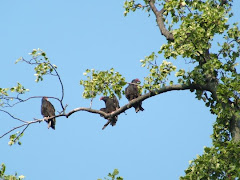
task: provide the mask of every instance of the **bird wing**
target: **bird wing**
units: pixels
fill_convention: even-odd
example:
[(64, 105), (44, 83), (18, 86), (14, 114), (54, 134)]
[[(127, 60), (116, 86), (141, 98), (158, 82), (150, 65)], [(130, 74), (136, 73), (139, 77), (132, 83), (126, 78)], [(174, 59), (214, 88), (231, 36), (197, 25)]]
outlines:
[(49, 116), (55, 116), (55, 109), (53, 105), (48, 101), (47, 100), (48, 104), (47, 102), (47, 108)]
[(129, 101), (130, 99), (130, 94), (129, 90), (130, 86), (129, 88), (130, 85), (126, 87), (125, 90), (125, 96)]
[(126, 98), (130, 101), (138, 97), (139, 95), (138, 89), (137, 85), (129, 84), (130, 85), (126, 88), (125, 92), (126, 96)]
[(42, 101), (41, 109), (41, 113), (44, 117), (48, 117), (49, 115), (47, 105), (48, 107), (47, 103), (48, 105), (47, 101), (48, 102), (47, 100), (43, 98)]
[(115, 109), (119, 109), (120, 107), (119, 102), (116, 96), (114, 94), (113, 99), (113, 101)]

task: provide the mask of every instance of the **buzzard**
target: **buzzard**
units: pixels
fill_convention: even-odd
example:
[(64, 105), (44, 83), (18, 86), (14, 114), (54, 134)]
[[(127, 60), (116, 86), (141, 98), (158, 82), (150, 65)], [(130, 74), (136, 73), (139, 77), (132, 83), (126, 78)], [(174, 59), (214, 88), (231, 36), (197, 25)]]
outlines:
[[(42, 100), (41, 110), (41, 114), (42, 114), (44, 118), (48, 118), (54, 116), (55, 116), (55, 109), (53, 105), (49, 102), (47, 97), (43, 97)], [(55, 130), (56, 119), (54, 118), (49, 119), (47, 120), (48, 126), (49, 129), (50, 127)]]
[[(114, 96), (111, 98), (107, 96), (103, 96), (105, 97), (101, 97), (100, 100), (103, 100), (105, 103), (106, 108), (105, 106), (105, 108), (101, 108), (100, 111), (102, 111), (106, 113), (110, 113), (120, 108), (118, 98), (117, 100), (116, 96)], [(112, 126), (116, 125), (116, 123), (118, 118), (116, 115), (114, 118), (113, 116), (113, 120), (112, 118), (110, 123)]]
[[(141, 94), (139, 92), (137, 84), (141, 82), (140, 81), (139, 79), (133, 79), (131, 83), (133, 84), (129, 84), (127, 88), (126, 86), (125, 93), (126, 98), (130, 101), (134, 99), (139, 97)], [(145, 110), (142, 107), (142, 102), (140, 102), (133, 105), (133, 106), (135, 109), (136, 114), (137, 112)]]

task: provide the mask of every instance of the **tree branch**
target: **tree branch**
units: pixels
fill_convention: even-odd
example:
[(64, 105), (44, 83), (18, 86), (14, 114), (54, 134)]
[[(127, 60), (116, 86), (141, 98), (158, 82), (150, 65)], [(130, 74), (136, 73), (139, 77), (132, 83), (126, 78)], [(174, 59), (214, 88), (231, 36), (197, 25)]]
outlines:
[(161, 34), (165, 36), (167, 40), (171, 41), (175, 41), (174, 40), (173, 34), (166, 29), (164, 22), (163, 14), (165, 11), (165, 10), (163, 7), (160, 11), (156, 8), (155, 4), (155, 0), (149, 0), (149, 4), (152, 10), (156, 17), (156, 20), (160, 30)]
[(63, 110), (64, 111), (63, 101), (62, 103), (64, 96), (64, 89), (62, 81), (59, 74), (58, 73), (55, 67), (50, 63), (49, 64), (54, 70), (59, 80), (61, 86), (62, 92), (62, 96), (60, 102), (61, 105)]
[(0, 139), (7, 135), (8, 134), (16, 129), (20, 128), (28, 124), (29, 123), (25, 123), (19, 126), (15, 127), (2, 135), (1, 137), (0, 135)]
[[(156, 95), (164, 93), (169, 91), (178, 90), (187, 90), (191, 89), (200, 90), (204, 90), (212, 92), (212, 91), (211, 87), (207, 86), (193, 84), (189, 85), (185, 85), (177, 84), (178, 85), (173, 85), (164, 87), (158, 90), (152, 91), (141, 96), (131, 101), (127, 104), (121, 107), (115, 111), (111, 113), (105, 113), (102, 111), (89, 108), (80, 107), (73, 110), (66, 114), (65, 115), (67, 118), (73, 114), (79, 111), (86, 111), (88, 112), (102, 115), (104, 118), (109, 120), (110, 119), (124, 112), (128, 109), (129, 109), (135, 104), (143, 101), (147, 99)], [(109, 123), (109, 122), (104, 125), (103, 130)]]
[(102, 111), (89, 108), (82, 107), (76, 108), (71, 111), (68, 113), (63, 112), (55, 116), (50, 117), (46, 117), (42, 119), (34, 119), (34, 121), (24, 121), (17, 118), (16, 118), (6, 111), (2, 110), (0, 110), (8, 114), (13, 118), (21, 121), (24, 122), (22, 125), (15, 127), (1, 136), (0, 137), (1, 138), (8, 134), (14, 130), (20, 128), (24, 126), (27, 126), (21, 133), (20, 135), (24, 132), (29, 125), (35, 123), (39, 122), (46, 121), (49, 119), (65, 116), (67, 118), (73, 114), (79, 111), (84, 111), (101, 115), (102, 116), (109, 121), (104, 125), (102, 129), (106, 128), (109, 125), (112, 118), (126, 111), (126, 110), (131, 108), (135, 104), (143, 101), (151, 97), (170, 91), (179, 90), (188, 90), (192, 89), (197, 90), (203, 90), (211, 92), (212, 94), (214, 93), (214, 89), (209, 85), (200, 85), (194, 84), (186, 85), (182, 84), (178, 84), (176, 85), (166, 86), (160, 89), (155, 90), (145, 94), (131, 101), (127, 104), (121, 107), (115, 111), (111, 113), (106, 113)]
[(11, 114), (8, 112), (4, 110), (1, 110), (0, 108), (0, 112), (1, 111), (9, 115), (10, 116), (14, 119), (15, 119), (24, 123), (28, 123), (25, 121), (15, 117)]
[(26, 126), (22, 131), (13, 141), (15, 143), (18, 138), (22, 135), (27, 128), (28, 128), (29, 124), (26, 125)]
[[(12, 107), (20, 103), (25, 102), (31, 99), (38, 98), (42, 98), (46, 96), (33, 96), (31, 97), (30, 97), (26, 99), (22, 99), (18, 97), (4, 97), (3, 99), (9, 100), (7, 99), (14, 99), (19, 101), (11, 105), (9, 103), (8, 106), (5, 107)], [(61, 100), (59, 98), (53, 97), (47, 97), (50, 98), (55, 99), (59, 101), (61, 105)]]
[[(55, 65), (53, 65), (49, 62), (42, 62), (46, 64), (47, 64), (55, 71), (56, 75), (57, 76), (60, 83), (62, 94), (62, 95), (61, 99), (55, 98), (56, 99), (60, 102), (61, 108), (62, 106), (63, 111), (65, 111), (64, 104), (63, 106), (64, 91), (64, 87), (60, 76), (57, 70), (54, 66)], [(31, 62), (35, 59), (32, 59), (28, 61), (23, 58), (22, 57), (22, 61), (28, 63), (26, 64), (34, 65), (38, 65), (42, 63), (35, 62)], [(50, 75), (54, 75), (55, 74), (49, 73)]]

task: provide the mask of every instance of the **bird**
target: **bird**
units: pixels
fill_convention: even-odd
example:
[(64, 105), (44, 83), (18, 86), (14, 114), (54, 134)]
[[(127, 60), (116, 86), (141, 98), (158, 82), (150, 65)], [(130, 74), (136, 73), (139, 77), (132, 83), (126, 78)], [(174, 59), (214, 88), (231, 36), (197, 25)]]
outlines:
[[(106, 113), (110, 113), (120, 108), (118, 99), (117, 99), (115, 95), (111, 98), (107, 96), (104, 96), (99, 99), (102, 100), (105, 102), (105, 106), (107, 106), (105, 108), (101, 108), (100, 111), (102, 111)], [(114, 116), (111, 120), (110, 124), (113, 126), (117, 124), (116, 123), (118, 118), (118, 116)]]
[[(49, 102), (47, 97), (43, 97), (42, 100), (41, 110), (41, 114), (42, 114), (44, 118), (48, 118), (54, 116), (55, 116), (55, 109), (53, 105), (52, 106), (51, 102)], [(55, 130), (56, 121), (55, 117), (47, 120), (48, 126), (49, 129), (50, 127)]]
[[(138, 85), (140, 82), (141, 81), (137, 78), (135, 79), (133, 79), (131, 83), (128, 85), (129, 86), (125, 88), (125, 95), (128, 100), (129, 101), (130, 101), (142, 95), (139, 92), (137, 83)], [(140, 111), (142, 111), (145, 109), (142, 106), (142, 102), (139, 102), (135, 104), (132, 106), (136, 109), (135, 110), (136, 113)]]

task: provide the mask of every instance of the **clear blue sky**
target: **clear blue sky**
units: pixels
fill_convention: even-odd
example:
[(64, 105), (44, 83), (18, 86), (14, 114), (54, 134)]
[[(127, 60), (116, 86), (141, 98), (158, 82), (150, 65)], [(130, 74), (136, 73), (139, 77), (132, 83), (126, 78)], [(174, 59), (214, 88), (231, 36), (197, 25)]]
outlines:
[[(173, 180), (184, 174), (184, 170), (188, 167), (188, 161), (193, 159), (198, 154), (202, 154), (204, 146), (211, 146), (210, 136), (215, 118), (205, 106), (203, 102), (196, 100), (194, 94), (187, 91), (163, 93), (142, 103), (146, 111), (136, 114), (134, 109), (129, 109), (126, 114), (121, 114), (115, 127), (108, 126), (104, 131), (100, 130), (106, 121), (98, 115), (85, 112), (77, 112), (69, 118), (58, 118), (55, 131), (47, 128), (47, 123), (34, 124), (30, 126), (22, 139), (22, 146), (15, 146), (11, 147), (7, 146), (8, 136), (0, 140), (0, 163), (6, 163), (8, 175), (17, 172), (26, 176), (26, 180), (63, 180), (70, 179), (93, 180), (104, 177), (116, 167), (125, 180), (133, 180), (162, 179)], [(46, 76), (43, 82), (35, 83), (33, 67), (23, 63), (14, 64), (15, 60), (22, 56), (29, 60), (28, 53), (35, 48), (40, 48), (44, 50), (52, 63), (57, 65), (64, 84), (65, 92), (64, 103), (69, 105), (67, 111), (80, 107), (89, 107), (90, 101), (82, 98), (83, 89), (79, 84), (80, 79), (84, 79), (83, 72), (87, 69), (107, 70), (113, 67), (130, 81), (135, 78), (143, 79), (148, 74), (147, 70), (141, 67), (140, 60), (154, 51), (158, 51), (161, 45), (166, 42), (155, 23), (154, 15), (148, 18), (146, 13), (140, 11), (136, 13), (130, 13), (127, 17), (123, 16), (123, 1), (109, 0), (104, 1), (52, 0), (33, 1), (29, 0), (9, 0), (0, 2), (1, 40), (0, 44), (1, 56), (0, 87), (8, 87), (13, 86), (18, 82), (22, 83), (25, 87), (30, 89), (28, 96), (55, 96), (60, 97), (61, 93), (59, 83), (55, 77)], [(34, 118), (42, 118), (40, 111), (41, 99), (35, 99), (7, 110), (23, 119), (30, 121)], [(0, 134), (20, 124), (1, 112), (0, 117)], [(238, 22), (240, 2), (235, 0), (233, 8), (236, 16), (233, 20)], [(105, 106), (98, 96), (93, 102), (93, 108), (98, 109)], [(185, 66), (183, 59), (179, 58), (174, 64), (178, 66)], [(120, 105), (126, 104), (127, 100), (123, 97), (120, 101)], [(57, 102), (52, 100), (57, 110), (61, 110)], [(159, 63), (163, 60), (163, 56), (159, 56)]]

